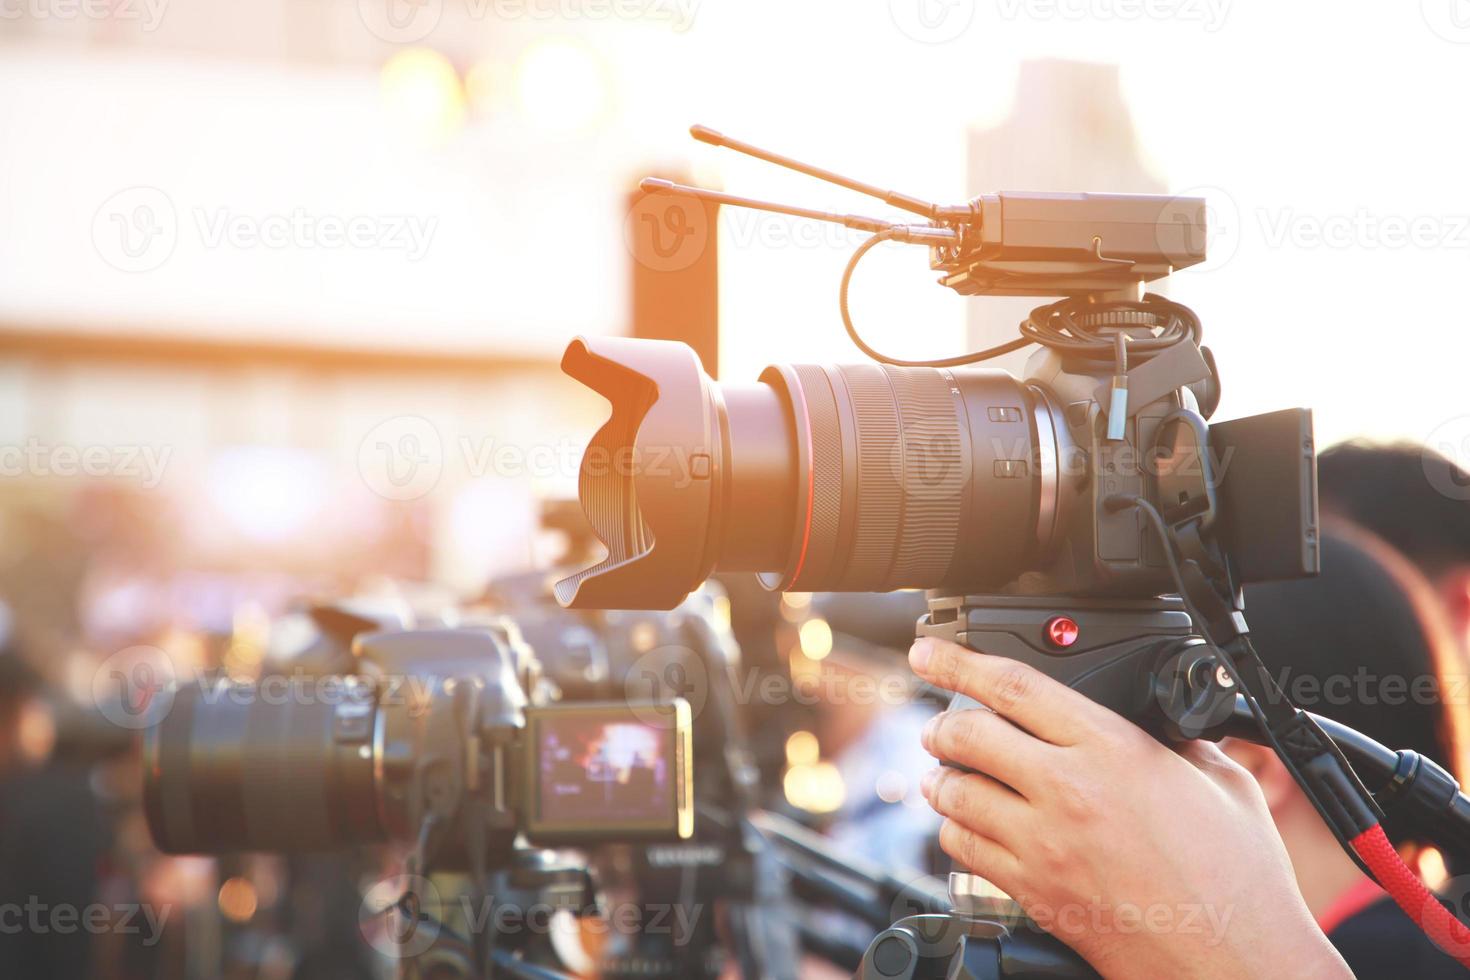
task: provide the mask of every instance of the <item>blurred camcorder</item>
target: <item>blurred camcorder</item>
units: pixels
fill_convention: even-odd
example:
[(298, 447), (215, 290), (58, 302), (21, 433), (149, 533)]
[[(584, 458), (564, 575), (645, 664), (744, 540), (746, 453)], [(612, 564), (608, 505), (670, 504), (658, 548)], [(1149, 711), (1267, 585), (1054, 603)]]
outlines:
[(182, 687), (165, 717), (145, 733), (145, 807), (158, 846), (168, 852), (309, 851), (396, 840), (414, 841), (430, 826), (454, 841), (483, 840), (490, 860), (508, 853), (518, 833), (537, 844), (600, 844), (614, 841), (687, 839), (693, 832), (691, 716), (684, 700), (553, 703), (538, 660), (508, 621), (498, 626), (368, 633), (353, 642), (359, 671), (347, 675), (269, 677), (251, 685), (228, 681)]

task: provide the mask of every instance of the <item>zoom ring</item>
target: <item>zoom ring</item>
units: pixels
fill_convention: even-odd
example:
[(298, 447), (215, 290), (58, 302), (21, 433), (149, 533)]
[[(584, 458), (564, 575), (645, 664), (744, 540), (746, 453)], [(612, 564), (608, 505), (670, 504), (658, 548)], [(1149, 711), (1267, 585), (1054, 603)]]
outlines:
[(961, 520), (966, 477), (960, 415), (945, 376), (933, 370), (854, 365), (829, 368), (794, 366), (811, 427), (813, 484), (808, 559), (793, 588), (808, 582), (832, 583), (844, 590), (885, 590), (918, 582), (939, 584), (952, 565)]
[(963, 492), (967, 484), (958, 414), (948, 382), (936, 370), (891, 368), (884, 369), (893, 385), (901, 419), (902, 455), (897, 468), (903, 487), (904, 514), (897, 556), (887, 588), (911, 581), (939, 583), (952, 564), (959, 537)]

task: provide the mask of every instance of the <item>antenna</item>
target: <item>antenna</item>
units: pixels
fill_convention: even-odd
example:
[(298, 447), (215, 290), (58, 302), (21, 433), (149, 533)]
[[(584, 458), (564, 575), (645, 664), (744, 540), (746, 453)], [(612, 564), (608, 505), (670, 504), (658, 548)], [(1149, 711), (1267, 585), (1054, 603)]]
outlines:
[[(1152, 296), (1139, 302), (1142, 284), (1204, 260), (1205, 202), (1200, 198), (1170, 198), (1152, 195), (1015, 193), (984, 194), (961, 206), (941, 206), (836, 174), (726, 136), (706, 126), (693, 125), (689, 133), (700, 142), (729, 149), (852, 190), (928, 219), (926, 224), (900, 224), (861, 215), (835, 213), (743, 197), (653, 178), (642, 180), (640, 189), (832, 223), (872, 233), (852, 254), (842, 276), (838, 296), (842, 324), (853, 343), (874, 360), (899, 367), (947, 367), (978, 362), (1038, 342), (1060, 349), (1071, 343), (1092, 351), (1093, 338), (1069, 339), (1061, 335), (1071, 328), (1050, 326), (1052, 317), (1067, 321), (1073, 312), (1089, 312), (1088, 303), (1101, 298), (1110, 304), (1108, 310), (1159, 316), (1155, 308), (1168, 302)], [(1037, 309), (1049, 326), (1040, 327), (1030, 318), (1022, 326), (1022, 338), (994, 347), (940, 360), (912, 361), (887, 357), (866, 344), (852, 322), (848, 299), (850, 283), (859, 260), (886, 240), (929, 245), (929, 268), (942, 273), (938, 282), (962, 295), (1065, 296), (1067, 300)], [(1169, 306), (1166, 319), (1175, 335), (1155, 339), (1166, 346), (1177, 343), (1182, 316)]]
[(927, 225), (905, 225), (859, 215), (841, 214), (758, 200), (676, 183), (657, 178), (646, 178), (639, 183), (640, 190), (652, 193), (659, 192), (675, 194), (718, 203), (840, 224), (850, 228), (871, 232), (886, 232), (892, 240), (930, 245), (945, 245), (957, 243), (960, 239), (959, 233), (949, 228)]
[[(903, 365), (866, 349), (852, 328), (845, 307), (847, 284), (857, 260), (885, 240), (928, 245), (930, 269), (940, 273), (939, 283), (962, 295), (980, 295), (1089, 297), (1106, 294), (1137, 294), (1140, 286), (1205, 259), (1206, 210), (1203, 198), (1097, 193), (1004, 192), (980, 195), (961, 205), (939, 205), (849, 178), (724, 135), (704, 125), (693, 125), (689, 131), (697, 141), (724, 148), (869, 196), (928, 220), (910, 224), (853, 214), (843, 214), (748, 198), (656, 179), (644, 180), (639, 186), (648, 193), (664, 193), (837, 224), (873, 234), (852, 256), (840, 292), (844, 321), (858, 345), (879, 361)], [(945, 363), (969, 363), (965, 358)]]
[(942, 206), (894, 191), (886, 190), (794, 159), (727, 136), (706, 126), (695, 124), (689, 130), (694, 139), (715, 146), (728, 148), (740, 153), (879, 199), (890, 205), (933, 220), (962, 220), (972, 217), (972, 210), (968, 205), (954, 206)]

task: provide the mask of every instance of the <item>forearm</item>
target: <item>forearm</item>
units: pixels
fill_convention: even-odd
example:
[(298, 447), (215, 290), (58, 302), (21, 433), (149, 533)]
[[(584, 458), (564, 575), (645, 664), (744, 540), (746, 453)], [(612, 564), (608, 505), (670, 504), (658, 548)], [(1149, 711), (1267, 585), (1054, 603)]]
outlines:
[(1291, 909), (1277, 909), (1273, 916), (1263, 906), (1260, 917), (1232, 919), (1225, 936), (1210, 936), (1198, 944), (1173, 936), (1156, 937), (1157, 941), (1143, 941), (1129, 936), (1089, 955), (1089, 949), (1097, 950), (1097, 937), (1072, 936), (1079, 953), (1107, 980), (1156, 980), (1161, 977), (1213, 980), (1255, 980), (1285, 976), (1307, 980), (1352, 980), (1353, 974), (1335, 948), (1309, 915), (1302, 915)]

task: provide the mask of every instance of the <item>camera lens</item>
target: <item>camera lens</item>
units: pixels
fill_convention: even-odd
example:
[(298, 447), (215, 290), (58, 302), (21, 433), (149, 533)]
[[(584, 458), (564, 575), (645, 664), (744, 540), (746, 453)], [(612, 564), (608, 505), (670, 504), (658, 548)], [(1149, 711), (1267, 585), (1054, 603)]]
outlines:
[(356, 676), (307, 679), (275, 677), (256, 685), (225, 683), (180, 688), (165, 718), (144, 732), (144, 804), (149, 826), (161, 850), (171, 853), (217, 853), (242, 850), (313, 851), (384, 839), (374, 787), (374, 735), (378, 713), (371, 684)]
[(588, 518), (609, 552), (606, 560), (557, 584), (558, 597), (566, 606), (595, 608), (670, 608), (713, 571), (757, 571), (771, 588), (801, 591), (880, 591), (898, 588), (982, 588), (1002, 585), (1029, 566), (1049, 545), (1063, 508), (1058, 472), (1066, 432), (1046, 395), (1000, 371), (860, 366), (777, 365), (767, 369), (755, 385), (720, 385), (704, 374), (693, 352), (677, 343), (612, 338), (575, 340), (563, 360), (564, 371), (608, 397), (613, 412), (584, 455), (579, 489)]

